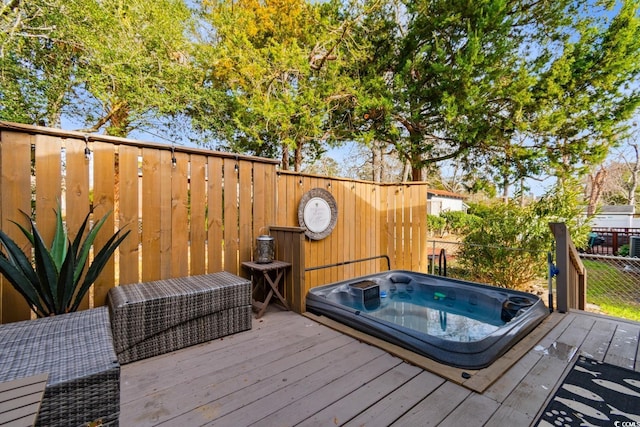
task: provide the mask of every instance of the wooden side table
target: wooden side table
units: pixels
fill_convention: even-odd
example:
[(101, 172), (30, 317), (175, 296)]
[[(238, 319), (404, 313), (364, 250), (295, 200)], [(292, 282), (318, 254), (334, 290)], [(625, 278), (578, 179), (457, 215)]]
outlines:
[(257, 281), (254, 281), (254, 288), (252, 292), (252, 306), (258, 310), (256, 318), (260, 318), (264, 313), (268, 305), (274, 294), (288, 311), (290, 309), (287, 302), (279, 291), (279, 285), (287, 270), (292, 264), (287, 262), (275, 260), (270, 263), (256, 263), (251, 261), (243, 262), (242, 265), (251, 271), (254, 276), (258, 276), (261, 272), (264, 286), (269, 285), (268, 292), (265, 299), (261, 302), (253, 299), (253, 295), (257, 287)]

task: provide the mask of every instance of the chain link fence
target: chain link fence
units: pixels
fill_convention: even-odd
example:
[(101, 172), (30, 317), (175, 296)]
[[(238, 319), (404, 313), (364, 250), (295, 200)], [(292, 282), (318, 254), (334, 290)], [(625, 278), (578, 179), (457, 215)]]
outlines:
[[(640, 258), (587, 254), (583, 253), (579, 255), (587, 270), (587, 310), (622, 318), (640, 321)], [(473, 272), (466, 269), (461, 261), (464, 244), (458, 241), (436, 240), (428, 240), (427, 244), (428, 262), (428, 270), (430, 274), (441, 275), (456, 279), (478, 281)], [(545, 259), (535, 266), (538, 273), (538, 278), (532, 281), (522, 290), (536, 294), (546, 301), (548, 292), (548, 265)], [(478, 250), (522, 251), (523, 249), (486, 246), (477, 246)]]
[(579, 255), (587, 271), (587, 298), (588, 310), (599, 312), (617, 317), (640, 321), (640, 258), (585, 254)]

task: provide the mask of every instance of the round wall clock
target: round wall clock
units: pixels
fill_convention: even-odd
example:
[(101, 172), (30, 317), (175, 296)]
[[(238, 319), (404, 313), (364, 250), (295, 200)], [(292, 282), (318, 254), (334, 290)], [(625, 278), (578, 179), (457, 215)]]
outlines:
[(328, 236), (332, 231), (336, 224), (337, 218), (337, 205), (335, 200), (331, 193), (324, 189), (320, 188), (314, 188), (304, 194), (300, 201), (298, 209), (298, 218), (300, 226), (306, 228), (305, 235), (312, 240), (320, 240)]

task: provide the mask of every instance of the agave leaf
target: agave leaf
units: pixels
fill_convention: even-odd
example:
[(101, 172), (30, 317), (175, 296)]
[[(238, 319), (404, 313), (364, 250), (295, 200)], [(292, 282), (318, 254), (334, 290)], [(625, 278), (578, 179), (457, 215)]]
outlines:
[[(81, 227), (81, 231), (77, 235), (73, 245), (73, 249), (76, 254), (76, 270), (74, 273), (74, 282), (78, 282), (86, 265), (90, 250), (97, 235), (102, 226), (111, 212), (107, 212), (94, 226), (89, 232), (81, 246), (80, 245), (80, 241), (81, 233), (83, 233), (89, 218), (89, 213), (86, 217)], [(78, 252), (78, 248), (80, 248), (79, 254)]]
[(4, 232), (0, 231), (0, 241), (6, 249), (7, 257), (11, 263), (18, 267), (21, 271), (28, 279), (30, 283), (37, 283), (38, 281), (37, 275), (30, 260), (12, 239), (7, 236)]
[[(15, 221), (9, 221), (11, 222), (18, 226), (24, 235), (25, 235), (32, 245), (33, 245), (33, 234), (19, 223)], [(19, 211), (22, 212), (26, 217), (26, 215), (23, 211)], [(31, 219), (27, 216), (28, 219), (30, 220)]]
[[(52, 296), (47, 291), (47, 289), (43, 289), (41, 285), (39, 276), (35, 270), (33, 265), (25, 253), (18, 247), (16, 243), (12, 240), (4, 233), (0, 231), (0, 238), (6, 249), (9, 261), (18, 268), (26, 277), (29, 283), (24, 286), (31, 286), (38, 295), (43, 304), (48, 308), (42, 311), (52, 311), (54, 306)], [(29, 305), (37, 305), (42, 303), (34, 301), (28, 300)]]
[(119, 230), (110, 238), (94, 258), (93, 262), (88, 268), (87, 273), (83, 282), (79, 289), (72, 307), (72, 311), (77, 310), (84, 294), (88, 291), (90, 287), (95, 281), (105, 266), (112, 254), (121, 243), (129, 234), (131, 230), (126, 231), (123, 235), (119, 236), (122, 230)]
[(56, 266), (57, 271), (60, 271), (61, 266), (66, 256), (68, 248), (67, 242), (68, 240), (66, 231), (63, 224), (60, 204), (58, 204), (58, 210), (56, 210), (56, 227), (54, 237), (51, 246), (50, 252)]
[(38, 316), (42, 316), (46, 311), (42, 305), (39, 297), (31, 282), (21, 269), (16, 267), (4, 254), (0, 253), (0, 272), (26, 300), (30, 307), (32, 307)]
[[(75, 258), (71, 249), (69, 248), (66, 252), (67, 254), (61, 266), (60, 273), (58, 277), (57, 291), (58, 313), (64, 313), (69, 312), (69, 310), (74, 293), (76, 289), (77, 282), (73, 280), (73, 278), (75, 267)], [(71, 246), (71, 242), (67, 241), (68, 246)]]
[(58, 280), (58, 272), (54, 261), (43, 240), (41, 235), (37, 231), (35, 224), (31, 221), (34, 232), (34, 256), (37, 275), (39, 279), (39, 287), (53, 303), (53, 311), (55, 314), (57, 305), (55, 296), (58, 294), (57, 286)]

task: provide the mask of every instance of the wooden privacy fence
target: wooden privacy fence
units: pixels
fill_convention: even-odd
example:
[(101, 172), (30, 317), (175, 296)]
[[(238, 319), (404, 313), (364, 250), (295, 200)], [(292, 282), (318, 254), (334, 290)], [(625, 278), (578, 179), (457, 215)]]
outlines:
[[(53, 211), (60, 202), (71, 239), (88, 212), (93, 208), (93, 220), (113, 211), (95, 243), (100, 248), (116, 228), (125, 228), (132, 231), (103, 272), (83, 307), (104, 305), (107, 290), (117, 285), (226, 270), (247, 277), (240, 263), (252, 259), (256, 236), (269, 232), (276, 237), (276, 255), (295, 264), (285, 280), (285, 295), (296, 311), (304, 311), (304, 297), (308, 288), (387, 269), (386, 261), (376, 256), (389, 255), (392, 268), (426, 271), (426, 217), (428, 209), (426, 184), (385, 184), (315, 176), (279, 171), (275, 160), (104, 136), (0, 122), (0, 227), (24, 249), (30, 246), (12, 221), (27, 224), (20, 210), (33, 215), (47, 242), (51, 240), (55, 226)], [(337, 226), (327, 238), (317, 241), (306, 239), (298, 223), (298, 205), (303, 193), (317, 187), (327, 189), (336, 199), (338, 211)], [(30, 318), (29, 307), (5, 279), (0, 281), (0, 318), (3, 323)], [(369, 261), (323, 268), (332, 264), (374, 257)]]

